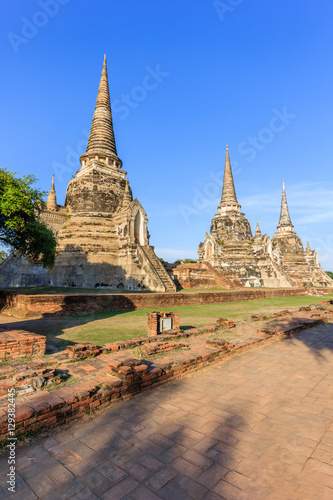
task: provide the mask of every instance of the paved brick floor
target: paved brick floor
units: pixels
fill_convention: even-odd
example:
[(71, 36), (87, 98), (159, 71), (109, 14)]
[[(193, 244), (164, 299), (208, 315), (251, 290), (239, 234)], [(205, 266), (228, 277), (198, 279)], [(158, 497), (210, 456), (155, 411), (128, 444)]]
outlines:
[[(91, 420), (76, 422), (39, 440), (35, 445), (19, 448), (17, 464), (17, 492), (9, 497), (17, 499), (113, 499), (152, 500), (160, 498), (167, 500), (203, 499), (212, 500), (222, 499), (332, 500), (333, 493), (333, 324), (324, 324), (290, 339), (265, 346), (217, 364), (187, 377), (147, 392), (95, 415)], [(5, 456), (0, 461), (1, 485), (5, 488), (4, 477), (8, 470)], [(0, 499), (7, 498), (5, 490), (0, 490)]]

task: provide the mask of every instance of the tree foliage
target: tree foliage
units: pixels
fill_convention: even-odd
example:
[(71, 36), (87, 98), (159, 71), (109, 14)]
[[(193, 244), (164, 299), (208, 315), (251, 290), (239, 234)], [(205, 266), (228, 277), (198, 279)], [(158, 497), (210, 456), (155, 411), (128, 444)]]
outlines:
[(40, 214), (44, 203), (42, 197), (46, 194), (31, 186), (38, 180), (32, 175), (25, 176), (22, 178), (18, 178), (6, 169), (0, 169), (0, 242), (11, 247), (20, 254), (40, 263), (45, 267), (52, 267), (56, 254), (56, 241), (54, 233), (40, 218)]
[(4, 261), (8, 256), (8, 253), (4, 250), (0, 250), (0, 263)]
[(174, 264), (181, 264), (181, 262), (186, 263), (195, 263), (198, 261), (196, 260), (192, 260), (194, 259), (186, 258), (188, 259), (181, 260), (179, 259), (174, 262)]
[(333, 272), (329, 271), (326, 271), (326, 273), (329, 277), (333, 279)]

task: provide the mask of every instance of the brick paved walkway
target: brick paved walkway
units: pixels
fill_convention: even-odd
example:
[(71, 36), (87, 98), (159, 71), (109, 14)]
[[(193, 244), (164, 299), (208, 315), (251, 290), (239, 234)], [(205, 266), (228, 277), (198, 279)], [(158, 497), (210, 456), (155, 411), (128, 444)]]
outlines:
[[(95, 415), (93, 419), (74, 423), (66, 429), (59, 429), (31, 446), (19, 448), (17, 465), (17, 493), (9, 496), (16, 499), (113, 499), (152, 500), (160, 498), (173, 500), (198, 499), (216, 500), (221, 499), (332, 500), (333, 493), (333, 324), (324, 324), (290, 339), (265, 346), (214, 365), (194, 374), (147, 392)], [(1, 485), (4, 486), (4, 476), (9, 469), (3, 456), (0, 460)], [(0, 500), (7, 497), (4, 490), (0, 490)]]

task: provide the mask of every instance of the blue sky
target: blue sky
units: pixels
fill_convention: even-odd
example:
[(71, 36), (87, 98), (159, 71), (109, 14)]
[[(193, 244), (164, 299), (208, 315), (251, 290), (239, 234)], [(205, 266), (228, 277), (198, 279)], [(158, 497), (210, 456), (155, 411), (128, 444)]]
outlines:
[(254, 231), (257, 217), (263, 233), (273, 236), (279, 218), (282, 183), (284, 179), (292, 221), (299, 236), (317, 250), (324, 270), (333, 270), (332, 90), (333, 76), (333, 4), (328, 0), (317, 3), (307, 0), (250, 0), (193, 1), (113, 0), (43, 0), (1, 1), (1, 77), (0, 84), (1, 108), (1, 166), (23, 174), (33, 173), (39, 178), (38, 186), (48, 192), (54, 172), (59, 204), (63, 203), (68, 182), (79, 166), (79, 155), (85, 148), (93, 114), (104, 54), (107, 54), (110, 90), (118, 155), (123, 161), (133, 192), (147, 211), (152, 244), (160, 257), (172, 261), (178, 258), (195, 257), (198, 245), (202, 240), (219, 203), (226, 143), (229, 147), (238, 199)]

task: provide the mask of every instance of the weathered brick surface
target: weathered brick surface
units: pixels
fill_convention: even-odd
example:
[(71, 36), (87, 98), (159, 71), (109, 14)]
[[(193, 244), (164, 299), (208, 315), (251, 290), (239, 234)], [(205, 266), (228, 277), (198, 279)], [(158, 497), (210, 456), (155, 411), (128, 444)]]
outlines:
[(168, 341), (170, 342), (152, 342), (148, 344), (144, 344), (143, 347), (143, 352), (147, 355), (152, 355), (158, 353), (170, 351), (177, 349), (183, 348), (187, 348), (189, 344), (185, 344), (180, 342), (172, 342)]
[[(213, 339), (197, 339), (197, 335), (210, 333), (219, 327), (219, 325), (211, 325), (197, 329), (188, 330), (183, 333), (194, 338), (192, 348), (159, 360), (155, 360), (153, 364), (122, 354), (106, 363), (113, 377), (107, 379), (103, 368), (99, 370), (90, 365), (88, 360), (79, 364), (84, 371), (89, 367), (88, 374), (91, 370), (95, 375), (85, 381), (70, 387), (48, 391), (37, 392), (21, 403), (17, 402), (16, 415), (16, 434), (20, 435), (28, 430), (37, 430), (54, 427), (67, 422), (74, 417), (99, 408), (104, 408), (115, 400), (121, 399), (125, 400), (142, 391), (162, 384), (221, 359), (226, 359), (231, 356), (295, 333), (305, 328), (321, 323), (323, 319), (316, 319), (302, 318), (290, 325), (290, 321), (268, 335), (259, 334), (253, 337), (232, 342), (227, 342), (221, 338)], [(0, 416), (0, 441), (7, 438), (7, 421), (5, 407)], [(228, 319), (224, 325), (228, 327)]]
[(80, 344), (71, 345), (67, 346), (66, 349), (67, 354), (72, 358), (78, 359), (83, 358), (99, 355), (101, 351), (100, 347), (90, 343), (78, 343)]
[[(17, 449), (18, 471), (21, 478), (15, 498), (35, 498), (33, 491), (40, 497), (50, 499), (70, 498), (91, 499), (123, 498), (149, 500), (160, 499), (255, 499), (332, 500), (332, 414), (328, 396), (331, 386), (333, 354), (332, 349), (332, 324), (322, 323), (318, 327), (304, 332), (291, 342), (279, 342), (248, 353), (230, 362), (216, 364), (194, 375), (140, 395), (129, 402), (111, 407), (89, 419), (77, 421), (58, 432)], [(8, 469), (7, 453), (0, 457), (0, 484), (5, 490), (5, 475)]]
[(175, 266), (170, 264), (172, 274), (176, 279), (179, 285), (184, 289), (189, 289), (193, 288), (200, 289), (217, 287), (230, 289), (231, 288), (239, 288), (244, 286), (239, 279), (239, 273), (234, 273), (219, 269), (214, 269), (209, 262), (199, 262), (195, 263), (185, 263)]
[[(304, 288), (295, 289), (245, 289), (215, 292), (181, 293), (109, 294), (96, 294), (82, 295), (78, 294), (40, 295), (28, 295), (0, 290), (0, 309), (21, 317), (38, 317), (63, 316), (75, 314), (89, 314), (96, 312), (111, 311), (115, 310), (119, 311), (152, 308), (165, 308), (173, 306), (212, 304), (259, 299), (275, 297), (303, 296), (308, 294), (308, 289)], [(324, 293), (333, 293), (333, 288), (327, 288)]]
[(0, 361), (7, 360), (13, 360), (31, 356), (37, 356), (44, 355), (46, 346), (46, 336), (40, 335), (23, 330), (11, 329), (2, 326), (0, 329)]
[(225, 318), (219, 318), (218, 317), (217, 322), (221, 327), (233, 328), (236, 325), (234, 321), (231, 321)]

